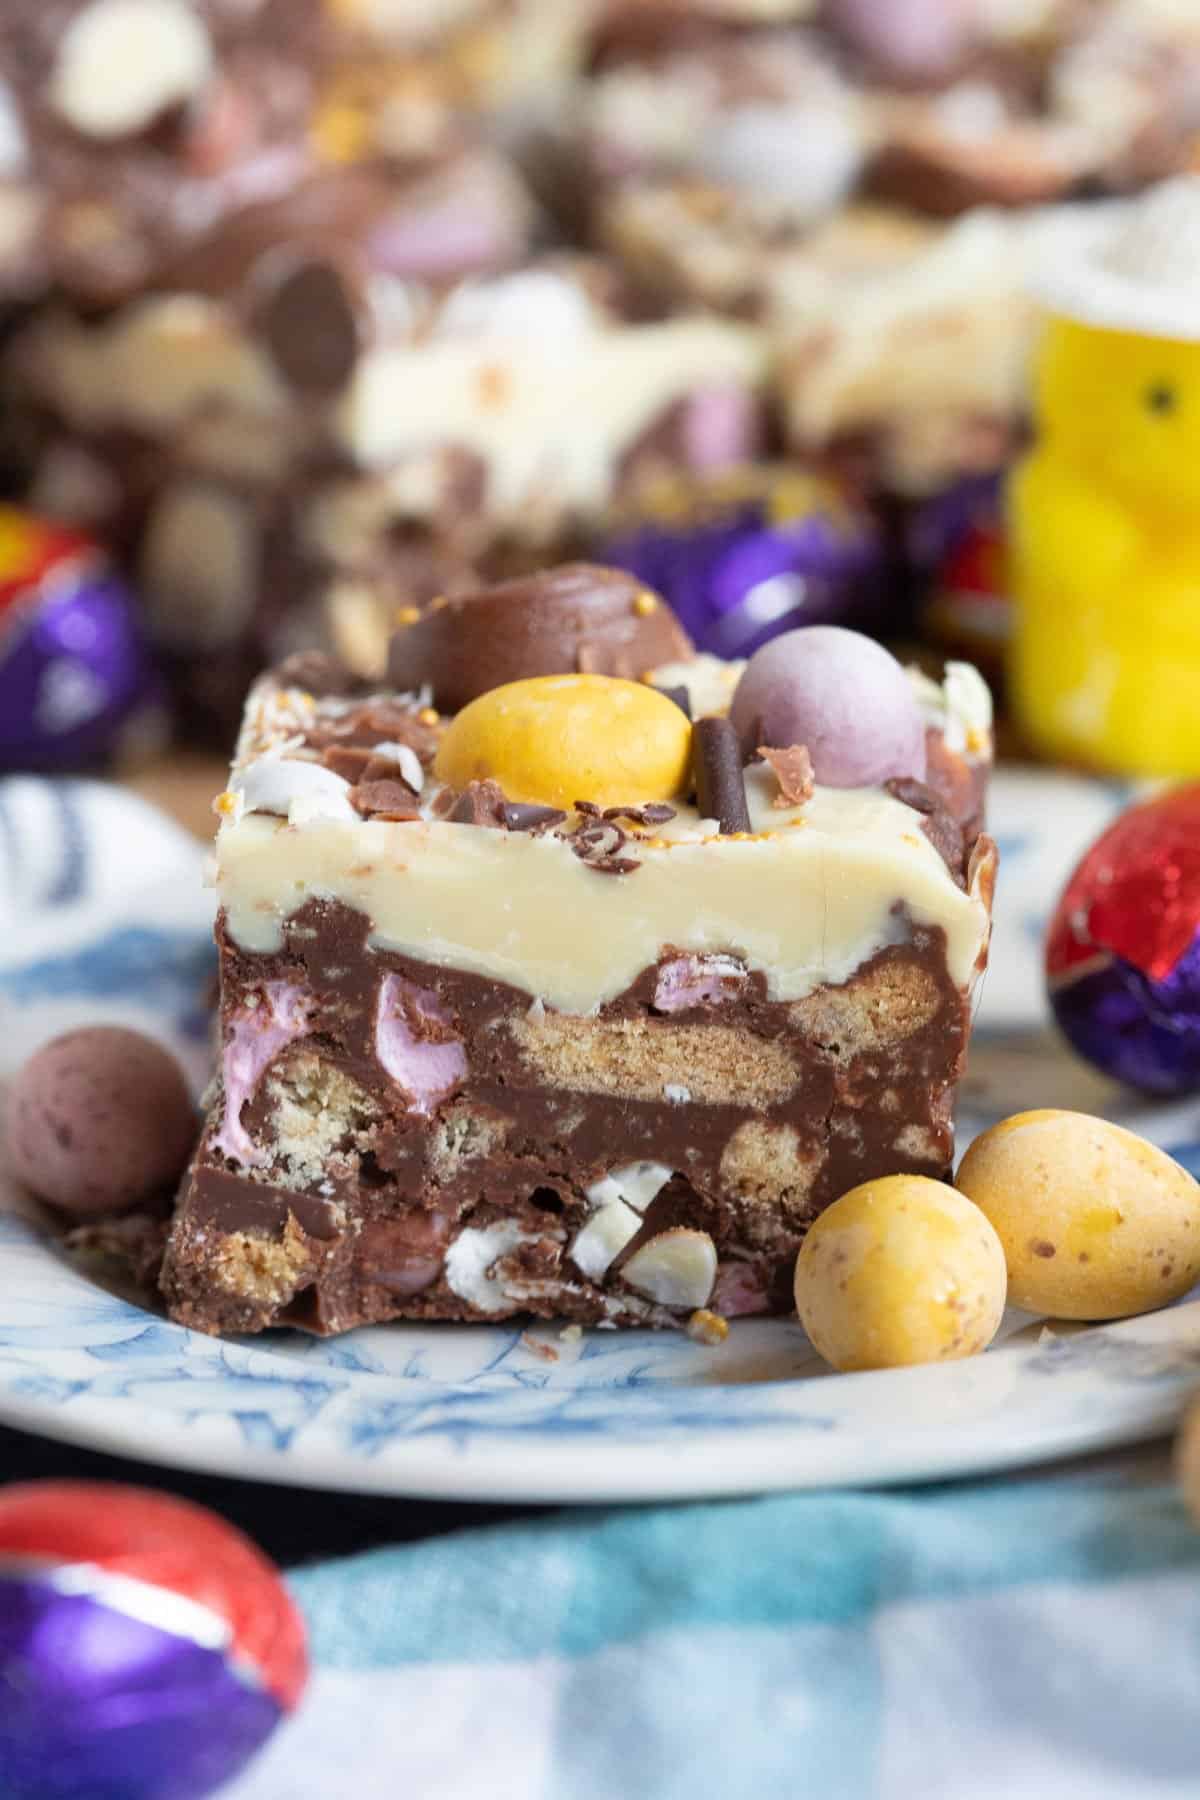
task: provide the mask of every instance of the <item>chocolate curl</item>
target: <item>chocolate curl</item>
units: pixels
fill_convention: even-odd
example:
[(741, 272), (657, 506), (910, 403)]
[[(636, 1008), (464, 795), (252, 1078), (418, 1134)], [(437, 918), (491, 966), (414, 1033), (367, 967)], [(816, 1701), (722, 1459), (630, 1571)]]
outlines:
[(693, 726), (693, 763), (698, 811), (705, 817), (716, 817), (721, 834), (750, 833), (751, 826), (747, 804), (740, 746), (736, 730), (726, 717), (705, 717)]
[(531, 803), (505, 802), (500, 809), (504, 827), (510, 831), (525, 832), (538, 835), (564, 822), (567, 815), (562, 809)]

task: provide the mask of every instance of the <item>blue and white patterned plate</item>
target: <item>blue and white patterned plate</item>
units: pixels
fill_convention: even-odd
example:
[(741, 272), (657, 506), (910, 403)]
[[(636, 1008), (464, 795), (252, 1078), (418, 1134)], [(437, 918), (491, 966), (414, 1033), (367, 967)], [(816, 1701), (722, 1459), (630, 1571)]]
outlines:
[[(586, 1333), (573, 1340), (548, 1327), (390, 1326), (323, 1343), (294, 1334), (224, 1343), (185, 1330), (97, 1283), (62, 1257), (30, 1207), (12, 1191), (0, 1191), (0, 1418), (29, 1429), (136, 1457), (300, 1485), (462, 1498), (579, 1501), (710, 1495), (789, 1487), (943, 1478), (1145, 1439), (1167, 1428), (1200, 1378), (1200, 1300), (1103, 1329), (1053, 1327), (1014, 1313), (994, 1350), (970, 1362), (852, 1377), (825, 1374), (794, 1322), (740, 1321), (720, 1348), (651, 1333)], [(35, 1042), (81, 1019), (120, 1018), (166, 1038), (201, 1080), (205, 1056), (202, 990), (212, 965), (197, 848), (138, 802), (89, 784), (0, 784), (0, 1056), (11, 1069)], [(964, 1130), (1030, 1104), (1074, 1105), (1105, 1112), (1152, 1134), (1193, 1166), (1200, 1165), (1200, 1106), (1145, 1109), (1067, 1058), (1052, 1038), (1044, 1012), (1037, 950), (1044, 916), (1073, 860), (1124, 799), (1120, 789), (1063, 777), (1009, 773), (998, 781), (993, 812), (1004, 853), (995, 954), (982, 1002), (967, 1089)]]

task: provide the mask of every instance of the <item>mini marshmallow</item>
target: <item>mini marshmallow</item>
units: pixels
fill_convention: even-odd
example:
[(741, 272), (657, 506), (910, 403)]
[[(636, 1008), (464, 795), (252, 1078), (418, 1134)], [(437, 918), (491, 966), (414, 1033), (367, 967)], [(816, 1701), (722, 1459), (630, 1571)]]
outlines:
[(606, 1206), (615, 1201), (622, 1201), (639, 1213), (643, 1213), (650, 1203), (673, 1176), (674, 1170), (654, 1161), (644, 1160), (612, 1170), (586, 1190), (588, 1200), (595, 1206)]
[(614, 1260), (641, 1228), (642, 1222), (639, 1214), (622, 1200), (614, 1199), (601, 1206), (578, 1233), (569, 1252), (571, 1259), (583, 1275), (594, 1281), (601, 1281)]
[(212, 45), (202, 20), (180, 0), (95, 0), (74, 16), (61, 38), (47, 98), (64, 122), (85, 136), (108, 141), (136, 134), (174, 107), (192, 99), (207, 84), (213, 69)]
[(494, 1266), (501, 1259), (509, 1255), (524, 1241), (532, 1242), (514, 1221), (502, 1221), (482, 1229), (465, 1228), (449, 1247), (445, 1255), (444, 1273), (448, 1286), (459, 1298), (482, 1311), (497, 1313), (506, 1310), (512, 1304), (502, 1281), (494, 1272)]
[(707, 1233), (679, 1226), (655, 1236), (632, 1256), (621, 1272), (626, 1283), (661, 1306), (692, 1310), (704, 1306), (712, 1293), (717, 1271), (717, 1255), (712, 1239)]
[(417, 794), (421, 793), (424, 783), (424, 773), (419, 758), (410, 746), (390, 741), (383, 741), (371, 747), (371, 755), (396, 762), (405, 783)]

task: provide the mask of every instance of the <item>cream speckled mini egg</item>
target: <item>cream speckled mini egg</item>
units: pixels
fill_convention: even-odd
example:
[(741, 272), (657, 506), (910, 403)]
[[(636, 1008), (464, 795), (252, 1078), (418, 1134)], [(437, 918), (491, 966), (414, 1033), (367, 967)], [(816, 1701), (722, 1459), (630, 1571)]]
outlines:
[(914, 1175), (898, 1175), (865, 1182), (835, 1201), (812, 1225), (799, 1253), (795, 1274), (795, 1300), (800, 1319), (816, 1350), (835, 1368), (842, 1371), (888, 1368), (965, 1357), (986, 1349), (1000, 1325), (1005, 1303), (1005, 1260), (997, 1234), (976, 1207), (945, 1183)]
[(968, 1149), (956, 1177), (957, 1185), (991, 1220), (1003, 1245), (1009, 1272), (1009, 1299), (1016, 1306), (1057, 1317), (1096, 1320), (1142, 1313), (1181, 1297), (1200, 1277), (1200, 1186), (1176, 1161), (1134, 1133), (1091, 1115), (1048, 1109), (1017, 1114), (984, 1132)]

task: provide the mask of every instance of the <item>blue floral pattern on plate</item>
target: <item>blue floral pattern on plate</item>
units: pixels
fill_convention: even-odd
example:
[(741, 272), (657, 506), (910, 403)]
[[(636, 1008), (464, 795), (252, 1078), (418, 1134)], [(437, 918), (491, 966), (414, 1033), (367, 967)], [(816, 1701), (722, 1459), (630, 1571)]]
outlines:
[[(829, 1376), (794, 1321), (739, 1321), (724, 1346), (702, 1347), (681, 1336), (470, 1326), (392, 1326), (325, 1341), (290, 1333), (224, 1343), (174, 1325), (65, 1260), (28, 1202), (0, 1191), (0, 1418), (133, 1455), (291, 1483), (475, 1498), (594, 1500), (728, 1493), (775, 1487), (949, 1477), (1147, 1437), (1167, 1427), (1200, 1378), (1200, 1301), (1102, 1329), (1051, 1328), (1013, 1314), (997, 1347), (974, 1362), (850, 1377)], [(1017, 771), (997, 780), (994, 814), (1010, 849), (1001, 879), (994, 960), (982, 1000), (963, 1108), (965, 1131), (1027, 1104), (1088, 1105), (1148, 1132), (1200, 1168), (1200, 1115), (1192, 1103), (1152, 1110), (1070, 1061), (1048, 1030), (1037, 954), (1045, 915), (1074, 859), (1117, 808), (1119, 796), (1107, 785)], [(39, 901), (61, 907), (67, 950), (54, 956), (41, 940), (24, 959), (11, 943), (0, 969), (0, 1024), (18, 1017), (24, 1044), (107, 1002), (194, 1056), (198, 992), (212, 953), (195, 900), (199, 853), (138, 899), (98, 906), (88, 884), (88, 789), (73, 797), (85, 820), (73, 839), (72, 882), (48, 878)]]

